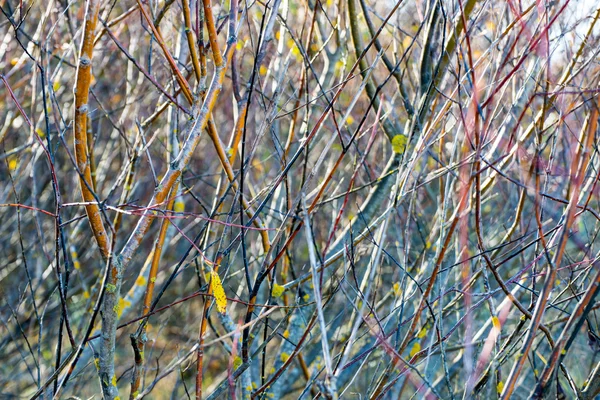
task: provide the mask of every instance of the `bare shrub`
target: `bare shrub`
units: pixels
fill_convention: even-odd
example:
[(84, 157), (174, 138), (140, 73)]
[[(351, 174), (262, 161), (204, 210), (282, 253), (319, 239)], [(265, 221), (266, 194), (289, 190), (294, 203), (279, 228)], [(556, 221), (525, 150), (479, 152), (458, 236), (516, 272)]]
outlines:
[(597, 315), (599, 204), (598, 116), (600, 5), (597, 1), (474, 1), (279, 0), (234, 2), (205, 0), (41, 2), (1, 0), (0, 33), (0, 294), (0, 385), (3, 398), (255, 398), (556, 398), (593, 399), (600, 391), (600, 329)]

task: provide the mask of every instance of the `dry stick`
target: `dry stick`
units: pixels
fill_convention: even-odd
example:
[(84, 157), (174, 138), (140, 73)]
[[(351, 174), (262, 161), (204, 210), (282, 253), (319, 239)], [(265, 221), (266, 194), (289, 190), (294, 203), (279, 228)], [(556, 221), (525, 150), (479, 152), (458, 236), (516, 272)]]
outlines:
[[(223, 59), (219, 49), (217, 32), (215, 26), (214, 17), (212, 11), (212, 7), (211, 0), (202, 0), (203, 4), (206, 27), (208, 32), (209, 40), (213, 56), (214, 61), (217, 66), (223, 64)], [(230, 23), (233, 23), (238, 18), (236, 16), (236, 19)], [(231, 8), (235, 7), (232, 3)]]
[[(105, 25), (107, 34), (109, 35), (115, 44), (135, 66), (139, 70), (160, 92), (185, 113), (189, 115), (191, 113), (181, 106), (176, 100), (176, 96), (172, 96), (157, 82), (155, 78), (151, 75), (146, 70), (127, 50), (120, 42), (112, 33), (105, 23)], [(144, 122), (141, 127), (145, 127), (148, 123)], [(168, 106), (169, 102), (166, 102), (164, 108)], [(187, 99), (190, 103), (191, 103), (191, 99)], [(159, 111), (163, 108), (159, 107)]]
[(122, 14), (107, 22), (106, 23), (105, 25), (96, 36), (94, 40), (94, 45), (96, 45), (100, 40), (105, 33), (106, 33), (107, 29), (117, 24), (125, 19), (135, 11), (138, 7), (138, 5), (134, 5)]
[[(358, 20), (354, 0), (349, 3), (348, 11), (350, 18), (350, 25), (356, 56), (362, 79), (361, 90), (365, 86), (368, 99), (375, 109), (381, 109), (380, 100), (377, 95), (382, 86), (375, 87), (371, 80), (371, 71), (364, 58), (364, 48), (358, 26), (355, 22)], [(376, 212), (383, 200), (382, 193), (386, 192), (392, 183), (389, 171), (401, 160), (401, 155), (394, 152), (377, 182), (361, 206), (361, 213), (367, 222), (371, 220), (372, 214)], [(333, 244), (331, 253), (343, 254), (342, 248), (346, 239), (353, 230), (363, 231), (364, 227), (363, 218), (356, 218), (345, 228), (343, 232)], [(402, 132), (386, 119), (382, 121), (384, 131), (389, 140)], [(385, 27), (389, 18), (395, 12), (393, 8), (377, 32), (371, 34), (371, 40), (368, 45), (376, 44), (379, 34)], [(335, 171), (349, 148), (348, 144), (337, 160), (331, 174)], [(322, 185), (317, 197), (321, 196), (327, 185), (329, 177)], [(334, 229), (330, 236), (330, 240), (335, 232), (337, 225), (337, 220), (334, 225)], [(324, 253), (330, 247), (328, 240)], [(379, 50), (378, 58), (383, 54), (383, 50)], [(401, 0), (396, 3), (396, 9), (402, 2)], [(311, 209), (315, 206), (314, 202)]]
[(97, 201), (90, 189), (93, 182), (88, 154), (87, 125), (89, 91), (91, 80), (91, 73), (94, 37), (100, 6), (100, 0), (88, 0), (86, 8), (84, 32), (82, 39), (76, 77), (75, 96), (74, 149), (77, 166), (81, 173), (80, 180), (80, 188), (83, 200), (87, 203), (85, 207), (89, 222), (94, 236), (104, 260), (108, 259), (109, 251), (108, 237), (104, 227), (99, 206), (93, 202)]
[(586, 318), (587, 314), (591, 311), (595, 297), (597, 296), (600, 285), (600, 271), (598, 271), (590, 284), (584, 295), (580, 300), (571, 315), (553, 349), (552, 353), (545, 368), (540, 377), (534, 393), (534, 397), (541, 398), (546, 395), (549, 389), (549, 382), (552, 378), (557, 365), (561, 365), (562, 361), (574, 339)]
[[(402, 96), (406, 99), (404, 103), (408, 105), (408, 100), (405, 94), (405, 89), (402, 83), (402, 75), (400, 71), (389, 58), (386, 54), (382, 51), (383, 47), (377, 38), (374, 42), (376, 48), (378, 52), (382, 52), (382, 58), (384, 64), (388, 70), (394, 77), (396, 81), (398, 86), (402, 93)], [(368, 9), (365, 0), (359, 0), (363, 14), (371, 37), (375, 34), (375, 28), (371, 19), (368, 13)]]
[[(232, 167), (232, 163), (235, 159), (235, 152), (233, 152), (231, 160), (228, 158), (214, 124), (209, 119), (208, 129), (208, 133), (217, 153), (219, 159), (233, 190), (238, 191), (238, 183), (235, 179), (235, 175)], [(210, 302), (205, 301), (203, 313), (199, 331), (199, 343), (197, 351), (196, 394), (196, 399), (202, 399), (203, 366), (204, 346), (203, 342), (206, 335)], [(204, 0), (204, 19), (206, 22), (212, 53), (216, 64), (220, 58), (220, 52), (216, 38), (216, 31), (214, 27), (214, 19), (210, 0)], [(263, 227), (263, 224), (259, 217), (253, 218), (253, 224), (260, 229), (260, 233), (263, 249), (266, 254), (270, 250), (270, 245), (268, 233)], [(250, 219), (256, 215), (241, 193), (241, 201), (245, 211)], [(234, 29), (236, 19), (231, 16), (238, 14), (232, 4), (231, 15), (230, 30)], [(243, 113), (239, 117), (238, 121), (245, 121), (246, 107)], [(221, 182), (220, 180), (216, 190), (220, 192)], [(220, 261), (214, 267), (217, 273)], [(208, 229), (206, 239), (210, 234), (210, 229)], [(219, 261), (222, 257), (220, 254), (217, 257)], [(203, 59), (203, 66), (206, 61)]]
[[(348, 8), (350, 29), (355, 52), (357, 56), (364, 47), (362, 40), (362, 30), (358, 24), (359, 20), (355, 2), (357, 0), (348, 0)], [(369, 68), (366, 58), (362, 57), (359, 61), (360, 73), (363, 80), (366, 80), (366, 92), (368, 97), (376, 110), (381, 109), (380, 99), (376, 95), (376, 85), (374, 76), (372, 74), (368, 76)], [(386, 118), (381, 121), (383, 129), (390, 141), (391, 141), (394, 136), (400, 134), (400, 131), (391, 120)], [(372, 43), (374, 44), (377, 39), (377, 36), (373, 36)], [(399, 0), (398, 4), (402, 3), (403, 0)], [(384, 23), (381, 28), (385, 27)]]
[(590, 155), (590, 150), (595, 133), (598, 113), (595, 107), (590, 115), (592, 119), (589, 124), (586, 137), (586, 130), (582, 128), (582, 133), (580, 143), (584, 143), (583, 152), (583, 156), (579, 151), (575, 155), (571, 167), (571, 176), (574, 182), (568, 205), (565, 211), (566, 219), (559, 234), (553, 237), (552, 243), (557, 236), (558, 240), (557, 250), (547, 268), (546, 278), (542, 290), (539, 295), (527, 335), (519, 353), (519, 357), (513, 365), (501, 396), (502, 399), (509, 399), (513, 392), (518, 378), (523, 367), (526, 361), (542, 319), (550, 293), (555, 283), (555, 279), (558, 267), (562, 259), (568, 238), (570, 229), (574, 219), (580, 192)]
[[(129, 170), (124, 183), (124, 187), (123, 191), (121, 195), (120, 204), (124, 204), (129, 196), (131, 192), (133, 184), (135, 173), (135, 169), (138, 156), (134, 149), (134, 154), (132, 154)], [(113, 225), (115, 233), (118, 232), (121, 224), (123, 213), (118, 212), (113, 222)]]
[[(145, 290), (142, 311), (142, 315), (148, 314), (150, 310), (159, 264), (169, 224), (168, 218), (164, 218), (161, 222), (159, 233), (152, 252), (152, 260)], [(135, 363), (132, 376), (131, 383), (130, 399), (135, 398), (140, 388), (141, 378), (144, 372), (146, 333), (148, 319), (144, 319), (140, 324), (136, 333), (131, 335), (131, 341), (134, 352), (134, 357)], [(172, 210), (174, 205), (179, 185), (178, 181), (173, 186), (166, 210)]]
[(317, 272), (317, 258), (313, 238), (312, 229), (310, 223), (310, 218), (307, 211), (305, 194), (302, 194), (302, 207), (304, 215), (304, 226), (312, 274), (312, 278), (314, 298), (316, 304), (315, 307), (320, 330), (322, 351), (327, 375), (326, 378), (331, 386), (327, 385), (329, 390), (333, 391), (337, 397), (337, 390), (333, 373), (331, 355), (328, 341), (327, 326), (323, 312), (323, 302), (320, 281), (321, 277)]
[[(208, 133), (217, 153), (217, 155), (234, 191), (238, 191), (238, 182), (236, 181), (232, 166), (229, 162), (224, 148), (216, 131), (214, 125), (209, 125)], [(256, 216), (252, 222), (255, 227), (259, 229), (259, 234), (260, 232), (264, 252), (267, 253), (270, 247), (270, 243), (267, 230), (265, 229), (262, 220)], [(246, 199), (242, 197), (242, 203), (245, 211), (249, 218), (255, 217), (255, 212)]]
[[(236, 122), (233, 136), (230, 144), (231, 154), (228, 161), (233, 165), (237, 155), (237, 151), (244, 129), (246, 120), (246, 116), (250, 102), (249, 96), (251, 95), (250, 90), (246, 90), (243, 97), (239, 103), (240, 109), (237, 121)], [(256, 68), (259, 69), (267, 53), (267, 44), (273, 39), (273, 29), (275, 21), (277, 17), (277, 13), (281, 0), (275, 0), (274, 4), (271, 6), (272, 11), (264, 30), (264, 37), (262, 41), (259, 45), (258, 53), (255, 62)]]
[(181, 88), (184, 95), (189, 102), (193, 104), (193, 97), (191, 89), (188, 83), (185, 79), (181, 74), (179, 70), (175, 61), (166, 47), (162, 38), (162, 36), (151, 19), (140, 0), (136, 0), (141, 11), (151, 29), (168, 62), (172, 69)]
[(201, 80), (201, 69), (196, 46), (193, 33), (191, 26), (191, 22), (189, 0), (182, 0), (184, 15), (185, 30), (189, 49), (193, 67), (196, 78), (197, 83), (200, 84)]
[(583, 400), (591, 400), (595, 398), (600, 392), (600, 361), (591, 373), (589, 378), (585, 381), (587, 382), (584, 387), (581, 393)]
[[(233, 190), (238, 191), (238, 186), (232, 166), (232, 164), (228, 158), (215, 126), (211, 118), (209, 119), (207, 127), (207, 132), (214, 146), (221, 165), (225, 172)], [(262, 221), (258, 216), (253, 221), (253, 225), (259, 229), (263, 249), (265, 253), (269, 251), (270, 247), (270, 243), (268, 233)], [(255, 214), (248, 201), (244, 198), (242, 198), (242, 204), (246, 213), (251, 219)], [(209, 15), (205, 10), (205, 18), (207, 21), (207, 26), (210, 25), (209, 21), (213, 20), (212, 24), (214, 27), (214, 20), (211, 9), (208, 8)], [(234, 19), (232, 19), (230, 26), (230, 30), (234, 29)], [(207, 235), (210, 235), (210, 223), (207, 230)], [(217, 190), (220, 191), (221, 181), (217, 186)], [(214, 44), (217, 46), (217, 54), (219, 54), (218, 44)], [(203, 77), (201, 74), (201, 80)]]

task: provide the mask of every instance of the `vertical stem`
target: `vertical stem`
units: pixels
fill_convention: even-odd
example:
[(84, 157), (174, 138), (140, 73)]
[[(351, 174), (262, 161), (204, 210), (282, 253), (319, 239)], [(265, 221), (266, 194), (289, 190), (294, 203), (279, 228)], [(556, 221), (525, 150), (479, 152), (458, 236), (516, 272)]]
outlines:
[(89, 91), (92, 75), (92, 62), (94, 38), (100, 6), (99, 0), (88, 0), (86, 7), (84, 30), (81, 44), (76, 76), (75, 95), (74, 149), (77, 167), (81, 173), (80, 180), (80, 188), (83, 200), (86, 204), (85, 209), (93, 234), (102, 254), (103, 259), (107, 260), (109, 252), (109, 244), (107, 236), (102, 220), (100, 209), (96, 203), (96, 197), (91, 190), (94, 186), (94, 182), (88, 154), (88, 145), (87, 126)]
[[(145, 289), (142, 311), (142, 315), (148, 314), (150, 310), (160, 260), (169, 224), (168, 216), (162, 219), (158, 237), (155, 243), (152, 255), (151, 265)], [(140, 324), (136, 333), (131, 335), (131, 341), (134, 352), (134, 359), (135, 363), (131, 382), (130, 399), (134, 399), (139, 392), (141, 380), (144, 370), (146, 334), (147, 322), (147, 318), (144, 318)], [(171, 191), (166, 210), (172, 210), (180, 183), (176, 182)]]
[(197, 82), (200, 83), (201, 81), (201, 68), (198, 56), (196, 45), (194, 38), (193, 33), (191, 26), (191, 15), (190, 11), (189, 0), (182, 0), (184, 14), (185, 30), (191, 57), (193, 67)]

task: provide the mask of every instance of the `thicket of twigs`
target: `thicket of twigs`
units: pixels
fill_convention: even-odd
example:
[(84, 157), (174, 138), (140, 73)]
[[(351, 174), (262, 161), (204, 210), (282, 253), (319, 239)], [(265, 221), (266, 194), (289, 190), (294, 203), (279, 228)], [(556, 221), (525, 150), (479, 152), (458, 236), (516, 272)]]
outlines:
[(228, 0), (26, 1), (0, 0), (0, 299), (0, 398), (280, 398), (570, 398), (593, 399), (600, 390), (600, 323), (596, 295), (600, 286), (598, 259), (600, 160), (597, 146), (600, 33), (600, 5), (597, 1), (355, 0), (280, 0), (232, 2)]

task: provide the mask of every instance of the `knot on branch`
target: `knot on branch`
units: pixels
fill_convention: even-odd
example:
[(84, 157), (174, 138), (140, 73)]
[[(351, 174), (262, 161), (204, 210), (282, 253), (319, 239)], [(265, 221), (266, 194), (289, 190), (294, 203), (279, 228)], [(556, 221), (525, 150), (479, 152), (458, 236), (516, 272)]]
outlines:
[(85, 67), (90, 66), (91, 64), (91, 58), (87, 55), (83, 54), (85, 55), (81, 55), (79, 61), (80, 66)]

